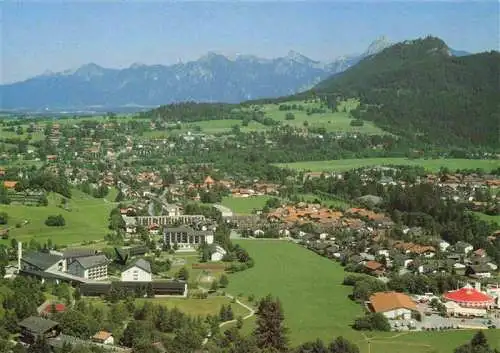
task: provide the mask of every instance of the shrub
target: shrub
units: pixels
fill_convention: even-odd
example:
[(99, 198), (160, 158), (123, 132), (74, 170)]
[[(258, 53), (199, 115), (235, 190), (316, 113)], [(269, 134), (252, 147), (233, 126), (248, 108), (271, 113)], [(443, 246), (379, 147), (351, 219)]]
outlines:
[(56, 227), (64, 226), (65, 224), (65, 220), (63, 216), (61, 215), (56, 215), (58, 216), (51, 215), (46, 219), (45, 223), (47, 226)]
[(0, 224), (6, 224), (8, 223), (8, 219), (9, 217), (7, 213), (5, 212), (0, 212)]
[(353, 328), (357, 330), (363, 330), (390, 331), (391, 328), (387, 318), (383, 314), (379, 313), (370, 313), (363, 317), (357, 318), (354, 323)]

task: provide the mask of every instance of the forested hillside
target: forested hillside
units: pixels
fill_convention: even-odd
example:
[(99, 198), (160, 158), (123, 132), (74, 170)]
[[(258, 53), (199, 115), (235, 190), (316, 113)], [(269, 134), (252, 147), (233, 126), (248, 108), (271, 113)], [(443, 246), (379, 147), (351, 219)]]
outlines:
[(500, 145), (499, 129), (500, 125), (500, 52), (490, 52), (460, 57), (450, 56), (450, 50), (442, 40), (432, 37), (399, 43), (363, 60), (357, 65), (340, 74), (323, 81), (315, 88), (314, 94), (350, 97), (359, 97), (362, 103), (358, 112), (362, 119), (371, 120), (381, 127), (398, 135), (427, 142), (446, 145), (479, 145), (496, 147)]

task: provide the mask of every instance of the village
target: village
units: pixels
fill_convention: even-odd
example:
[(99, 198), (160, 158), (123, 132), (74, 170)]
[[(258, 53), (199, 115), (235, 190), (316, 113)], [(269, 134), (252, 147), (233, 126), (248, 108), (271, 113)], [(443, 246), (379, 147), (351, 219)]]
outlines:
[[(208, 163), (174, 163), (174, 159), (236, 143), (236, 137), (229, 134), (216, 135), (188, 132), (166, 138), (144, 138), (132, 131), (156, 131), (156, 123), (138, 120), (126, 122), (109, 120), (104, 122), (88, 121), (77, 124), (51, 123), (44, 126), (34, 123), (28, 127), (35, 134), (45, 133), (48, 142), (18, 155), (4, 154), (3, 159), (33, 159), (42, 168), (0, 167), (4, 197), (11, 206), (40, 208), (57, 206), (58, 213), (48, 217), (44, 224), (53, 229), (71, 226), (71, 213), (79, 207), (73, 194), (84, 200), (96, 200), (105, 206), (101, 235), (78, 242), (57, 243), (48, 236), (42, 240), (18, 237), (34, 223), (27, 217), (5, 224), (1, 231), (6, 257), (5, 278), (12, 280), (19, 276), (34, 279), (45, 285), (67, 284), (85, 300), (102, 300), (118, 293), (128, 293), (137, 298), (184, 300), (190, 305), (201, 298), (226, 298), (219, 283), (222, 278), (240, 271), (251, 271), (255, 261), (245, 251), (233, 246), (244, 240), (276, 240), (295, 244), (342, 266), (346, 278), (344, 285), (353, 286), (352, 298), (366, 314), (353, 324), (356, 329), (381, 330), (369, 323), (374, 314), (382, 315), (389, 326), (382, 329), (405, 332), (468, 329), (494, 329), (500, 327), (500, 294), (498, 258), (492, 250), (500, 239), (499, 226), (486, 229), (484, 239), (439, 236), (440, 229), (432, 231), (431, 219), (420, 213), (419, 202), (405, 195), (417, 189), (435, 208), (442, 207), (441, 202), (464, 206), (468, 215), (498, 215), (500, 188), (499, 174), (481, 170), (450, 171), (443, 167), (438, 173), (411, 166), (369, 166), (348, 171), (314, 172), (271, 167), (273, 177), (265, 177)], [(62, 346), (64, 342), (80, 342), (82, 338), (64, 334), (51, 316), (55, 312), (64, 312), (75, 303), (49, 300), (39, 308), (39, 314), (20, 322), (20, 341), (29, 346), (41, 335), (47, 338), (52, 346)], [(108, 330), (100, 330), (82, 340), (121, 351), (130, 351)], [(244, 316), (252, 315), (256, 308), (239, 297)], [(270, 134), (265, 144), (275, 145)], [(234, 148), (246, 148), (241, 140)], [(293, 133), (301, 136), (305, 133), (299, 129)], [(350, 275), (360, 276), (348, 282)]]

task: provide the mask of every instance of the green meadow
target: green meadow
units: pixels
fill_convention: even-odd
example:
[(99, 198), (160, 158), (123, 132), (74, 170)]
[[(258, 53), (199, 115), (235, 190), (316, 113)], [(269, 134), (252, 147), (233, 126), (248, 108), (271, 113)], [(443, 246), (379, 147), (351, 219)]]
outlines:
[(254, 196), (245, 198), (228, 196), (223, 198), (221, 204), (231, 209), (234, 213), (239, 214), (245, 215), (252, 214), (252, 210), (261, 210), (265, 205), (267, 200), (271, 197), (263, 194), (262, 196)]
[[(333, 132), (373, 134), (387, 134), (384, 131), (376, 126), (372, 122), (365, 121), (363, 126), (359, 127), (350, 126), (352, 119), (349, 114), (350, 110), (356, 108), (360, 103), (354, 99), (349, 99), (345, 101), (340, 102), (336, 112), (329, 111), (325, 113), (319, 113), (307, 115), (306, 108), (321, 108), (320, 103), (312, 102), (304, 103), (304, 101), (290, 101), (285, 104), (290, 105), (296, 104), (303, 106), (305, 110), (293, 110), (285, 111), (279, 110), (279, 104), (266, 104), (257, 106), (260, 110), (264, 112), (266, 116), (279, 121), (284, 125), (288, 125), (303, 128), (306, 121), (309, 128), (323, 128), (329, 132)], [(291, 113), (295, 116), (293, 120), (286, 120), (287, 113)]]
[(483, 220), (488, 222), (492, 222), (497, 223), (500, 227), (500, 215), (488, 215), (481, 212), (473, 212), (477, 215)]
[[(57, 206), (61, 204), (62, 195), (52, 193), (48, 194), (49, 206), (39, 206), (9, 205), (0, 205), (0, 212), (8, 212), (9, 218), (10, 238), (14, 238), (19, 241), (28, 242), (33, 238), (39, 242), (43, 243), (50, 238), (53, 243), (60, 245), (75, 244), (87, 241), (103, 239), (108, 230), (108, 218), (110, 210), (113, 208), (113, 203), (94, 198), (78, 190), (72, 189), (72, 199), (69, 200), (69, 211)], [(67, 225), (60, 227), (48, 227), (44, 223), (48, 216), (61, 214), (65, 219)], [(0, 242), (9, 243), (11, 240), (1, 240)], [(22, 225), (18, 228), (15, 224)]]
[(340, 172), (363, 167), (377, 166), (398, 165), (420, 166), (431, 172), (438, 172), (440, 168), (445, 167), (452, 171), (459, 169), (482, 169), (488, 172), (499, 167), (500, 160), (483, 160), (461, 159), (418, 159), (396, 158), (367, 158), (365, 159), (348, 159), (336, 160), (314, 161), (276, 164), (280, 167), (314, 172), (331, 171), (336, 171)]
[[(394, 352), (417, 353), (452, 353), (454, 348), (468, 341), (474, 333), (473, 331), (454, 331), (434, 333), (401, 333), (393, 332), (385, 333), (357, 332), (350, 327), (356, 317), (363, 315), (362, 307), (347, 298), (353, 288), (341, 285), (345, 273), (340, 265), (292, 243), (274, 240), (241, 240), (237, 242), (248, 250), (255, 261), (255, 266), (248, 270), (230, 275), (228, 292), (235, 295), (241, 295), (245, 298), (252, 294), (258, 299), (270, 293), (281, 300), (285, 315), (285, 323), (289, 330), (289, 336), (292, 346), (318, 338), (329, 341), (338, 336), (343, 336), (357, 344), (363, 353), (381, 353)], [(491, 344), (500, 349), (500, 330), (488, 330), (486, 334)], [(254, 320), (245, 321), (244, 332), (251, 332)]]

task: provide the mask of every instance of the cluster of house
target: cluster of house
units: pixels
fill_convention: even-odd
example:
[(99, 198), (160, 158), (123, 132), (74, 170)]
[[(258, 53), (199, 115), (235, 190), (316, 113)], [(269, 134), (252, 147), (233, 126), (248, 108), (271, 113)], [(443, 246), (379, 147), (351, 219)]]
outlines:
[(394, 224), (389, 217), (383, 214), (361, 208), (352, 208), (343, 212), (330, 209), (317, 204), (311, 204), (302, 202), (295, 205), (282, 206), (267, 214), (267, 220), (271, 223), (280, 223), (286, 226), (291, 227), (310, 222), (322, 226), (326, 229), (339, 228), (347, 228), (355, 230), (359, 230), (365, 227), (374, 226), (381, 228), (389, 228)]
[(132, 349), (115, 345), (114, 338), (110, 332), (106, 331), (100, 331), (91, 337), (85, 340), (72, 336), (63, 334), (59, 323), (44, 317), (35, 316), (31, 316), (19, 322), (20, 333), (19, 338), (19, 342), (26, 346), (31, 346), (36, 342), (43, 339), (53, 351), (58, 351), (66, 345), (79, 346), (96, 346), (107, 351), (121, 353), (131, 353)]
[[(438, 273), (454, 273), (467, 276), (473, 279), (490, 278), (498, 272), (498, 266), (486, 253), (484, 249), (473, 250), (473, 245), (460, 241), (451, 246), (448, 242), (441, 240), (436, 246), (416, 244), (412, 242), (394, 241), (388, 240), (389, 244), (386, 248), (380, 245), (379, 237), (367, 238), (361, 235), (362, 239), (370, 241), (361, 253), (357, 250), (360, 239), (353, 235), (340, 241), (326, 233), (318, 234), (312, 234), (304, 235), (300, 242), (308, 248), (323, 256), (363, 267), (365, 272), (377, 277), (385, 277), (389, 271), (395, 268), (400, 272), (412, 272), (425, 274)], [(439, 250), (444, 256), (438, 258), (434, 257)], [(396, 261), (399, 266), (394, 266)]]

